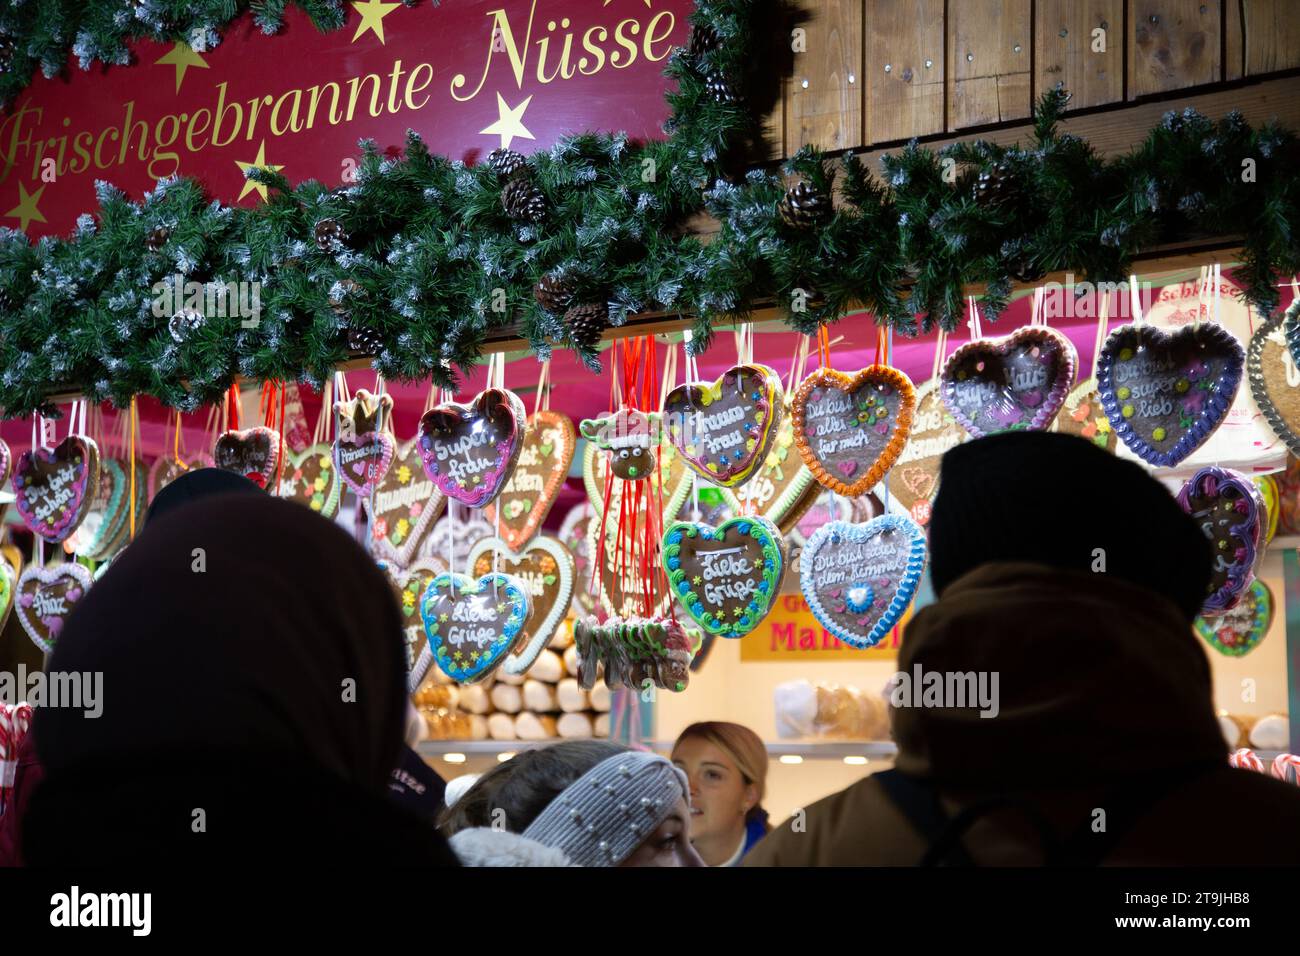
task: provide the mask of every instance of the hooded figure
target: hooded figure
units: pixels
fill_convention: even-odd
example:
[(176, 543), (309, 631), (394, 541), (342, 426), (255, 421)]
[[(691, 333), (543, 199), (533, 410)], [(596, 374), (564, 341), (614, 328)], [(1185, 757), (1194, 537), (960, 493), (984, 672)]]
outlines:
[(147, 526), (71, 613), (50, 660), (51, 672), (102, 674), (102, 714), (94, 720), (73, 709), (42, 709), (34, 716), (33, 733), (46, 776), (33, 795), (23, 826), (23, 854), (30, 865), (246, 862), (250, 859), (413, 864), (455, 863), (445, 841), (433, 828), (390, 802), (385, 792), (402, 744), (406, 691), (400, 615), (381, 570), (344, 531), (305, 508), (264, 494), (221, 494), (153, 513)]
[(1295, 862), (1300, 859), (1300, 791), (1263, 775), (1230, 768), (1213, 706), (1209, 663), (1191, 628), (1210, 580), (1210, 544), (1165, 488), (1139, 467), (1068, 435), (1021, 432), (973, 440), (946, 453), (930, 529), (931, 571), (938, 602), (919, 611), (906, 629), (898, 664), (903, 679), (939, 673), (948, 689), (982, 679), (992, 701), (925, 700), (917, 686), (892, 709), (897, 764), (810, 806), (796, 831), (788, 821), (750, 851), (743, 865), (1175, 865)]

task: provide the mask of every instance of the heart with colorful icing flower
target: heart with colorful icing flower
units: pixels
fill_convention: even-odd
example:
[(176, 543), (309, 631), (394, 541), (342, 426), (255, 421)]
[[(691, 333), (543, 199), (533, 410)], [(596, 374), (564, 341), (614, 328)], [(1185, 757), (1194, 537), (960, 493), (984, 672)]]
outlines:
[(475, 579), (459, 573), (440, 574), (431, 581), (421, 600), (421, 618), (434, 661), (445, 674), (460, 683), (474, 683), (488, 677), (514, 648), (526, 623), (530, 605), (526, 586), (514, 576), (493, 572)]
[(286, 462), (279, 484), (279, 497), (294, 501), (318, 513), (323, 517), (330, 518), (337, 512), (342, 495), (342, 484), (333, 456), (333, 446), (322, 442), (309, 446), (299, 453), (286, 452)]
[(780, 532), (773, 523), (761, 516), (733, 518), (715, 527), (698, 522), (678, 522), (668, 528), (663, 540), (662, 559), (671, 590), (680, 607), (708, 632), (730, 638), (739, 638), (753, 630), (767, 615), (779, 592), (785, 569), (784, 554)]

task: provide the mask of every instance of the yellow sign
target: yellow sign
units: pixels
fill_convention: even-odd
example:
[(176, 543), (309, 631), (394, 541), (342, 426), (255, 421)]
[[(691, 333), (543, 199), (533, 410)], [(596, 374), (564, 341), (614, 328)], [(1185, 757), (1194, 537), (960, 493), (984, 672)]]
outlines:
[(869, 649), (858, 649), (835, 638), (812, 615), (802, 595), (788, 594), (780, 597), (771, 612), (754, 631), (741, 638), (741, 661), (802, 661), (825, 660), (879, 661), (896, 659), (902, 630), (912, 614), (910, 608), (897, 627), (876, 646)]

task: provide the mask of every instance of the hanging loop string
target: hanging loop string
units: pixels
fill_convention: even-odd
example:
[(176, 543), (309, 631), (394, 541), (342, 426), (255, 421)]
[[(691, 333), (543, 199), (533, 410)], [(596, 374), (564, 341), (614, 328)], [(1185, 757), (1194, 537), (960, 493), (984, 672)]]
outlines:
[(1109, 293), (1099, 296), (1099, 302), (1098, 307), (1099, 317), (1092, 359), (1092, 369), (1091, 374), (1095, 379), (1100, 354), (1107, 336), (1109, 301)]
[(1141, 302), (1140, 291), (1138, 283), (1138, 278), (1136, 274), (1130, 274), (1129, 281), (1130, 309), (1132, 313), (1134, 325), (1141, 325), (1144, 321), (1144, 317)]

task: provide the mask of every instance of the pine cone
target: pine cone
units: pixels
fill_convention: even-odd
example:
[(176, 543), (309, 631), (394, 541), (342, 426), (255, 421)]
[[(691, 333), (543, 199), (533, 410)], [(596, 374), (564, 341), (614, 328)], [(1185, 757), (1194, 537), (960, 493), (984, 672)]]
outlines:
[(546, 216), (546, 199), (531, 181), (521, 178), (515, 178), (506, 183), (501, 193), (502, 206), (506, 214), (514, 221), (538, 223)]
[(6, 36), (0, 36), (0, 68), (8, 69), (11, 64), (16, 48), (12, 39)]
[(692, 27), (689, 43), (689, 53), (691, 57), (697, 58), (702, 54), (717, 49), (720, 44), (720, 39), (715, 29), (709, 24), (697, 24)]
[(171, 233), (170, 229), (164, 226), (158, 226), (151, 231), (146, 238), (145, 243), (148, 250), (152, 252), (157, 252), (162, 249), (170, 237)]
[(340, 289), (338, 295), (331, 293), (328, 297), (331, 308), (337, 315), (344, 316), (348, 313), (347, 299), (355, 295), (360, 287), (356, 281), (348, 278), (339, 281)]
[(1015, 198), (1020, 193), (1020, 186), (1009, 163), (1003, 160), (995, 163), (987, 169), (981, 169), (973, 185), (973, 198), (978, 205), (986, 208), (999, 206)]
[(202, 314), (188, 308), (184, 308), (173, 314), (168, 323), (169, 332), (174, 341), (179, 344), (185, 341), (189, 334), (201, 328), (205, 323), (206, 319)]
[(831, 198), (806, 182), (800, 182), (789, 188), (778, 206), (778, 212), (783, 223), (792, 229), (805, 230), (824, 225), (831, 217), (833, 210)]
[(599, 341), (605, 329), (609, 327), (608, 314), (608, 307), (606, 303), (587, 303), (573, 306), (565, 312), (564, 323), (570, 337), (575, 345), (585, 348), (594, 347)]
[(706, 93), (716, 102), (725, 104), (737, 102), (738, 97), (729, 78), (720, 72), (705, 72), (704, 77)]
[(527, 159), (521, 154), (511, 150), (499, 148), (491, 152), (487, 158), (487, 163), (502, 180), (513, 178), (522, 171), (527, 171)]
[(550, 275), (544, 275), (534, 287), (533, 291), (535, 299), (542, 308), (551, 313), (558, 314), (564, 312), (569, 305), (573, 297), (574, 291), (572, 282), (564, 278), (560, 278)]
[(337, 220), (327, 218), (318, 221), (314, 229), (314, 235), (317, 246), (322, 252), (330, 252), (341, 246), (346, 239), (346, 235), (341, 225)]
[(378, 355), (383, 346), (382, 337), (378, 331), (369, 327), (361, 327), (347, 330), (348, 345), (351, 350), (369, 355)]

